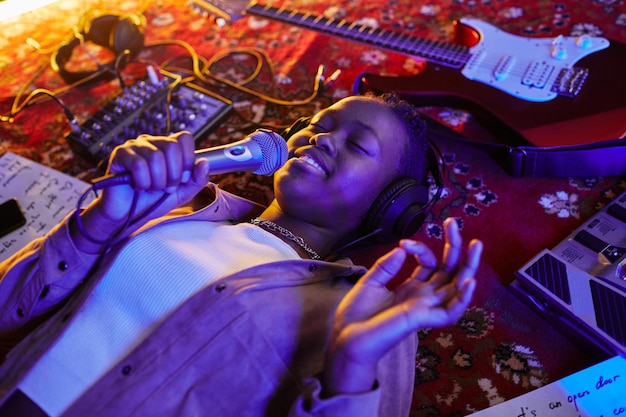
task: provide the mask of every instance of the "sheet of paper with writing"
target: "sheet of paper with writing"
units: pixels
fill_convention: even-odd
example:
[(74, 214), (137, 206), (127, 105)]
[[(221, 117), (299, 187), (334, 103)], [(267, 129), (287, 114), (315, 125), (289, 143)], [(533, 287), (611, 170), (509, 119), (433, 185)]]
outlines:
[(469, 417), (603, 417), (626, 416), (626, 358), (617, 356), (518, 397), (473, 414)]
[[(80, 196), (88, 188), (89, 184), (83, 181), (15, 154), (6, 152), (0, 159), (0, 203), (16, 197), (26, 218), (26, 225), (0, 238), (0, 261), (5, 260), (33, 239), (42, 236), (47, 232), (75, 207)], [(85, 202), (90, 202), (94, 196), (86, 196)]]

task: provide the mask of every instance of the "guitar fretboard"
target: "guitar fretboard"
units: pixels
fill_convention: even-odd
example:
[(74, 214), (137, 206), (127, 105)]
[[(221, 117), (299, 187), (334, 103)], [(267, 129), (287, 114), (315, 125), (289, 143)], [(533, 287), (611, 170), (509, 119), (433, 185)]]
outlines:
[(247, 8), (247, 13), (269, 18), (344, 38), (410, 55), (421, 57), (431, 62), (454, 68), (461, 68), (470, 59), (469, 47), (416, 38), (382, 29), (360, 24), (314, 15), (308, 12), (304, 13), (281, 8), (261, 5), (254, 3)]

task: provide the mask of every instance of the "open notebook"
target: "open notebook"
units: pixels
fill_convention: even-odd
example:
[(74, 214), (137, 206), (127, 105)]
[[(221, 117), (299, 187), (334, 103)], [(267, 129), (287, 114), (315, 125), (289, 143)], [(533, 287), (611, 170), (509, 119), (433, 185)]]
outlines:
[(626, 357), (626, 192), (620, 195), (573, 232), (565, 239), (552, 249), (544, 249), (518, 271), (512, 289), (554, 320), (564, 327), (567, 333), (580, 335), (609, 354), (619, 354)]
[[(80, 197), (89, 187), (88, 183), (76, 178), (13, 153), (8, 152), (0, 157), (0, 203), (15, 198), (18, 202), (26, 221), (24, 225), (6, 235), (0, 236), (0, 262), (6, 259), (16, 252), (33, 239), (42, 236), (65, 217), (71, 210), (75, 208)], [(85, 204), (91, 201), (94, 197), (91, 192), (85, 198)]]

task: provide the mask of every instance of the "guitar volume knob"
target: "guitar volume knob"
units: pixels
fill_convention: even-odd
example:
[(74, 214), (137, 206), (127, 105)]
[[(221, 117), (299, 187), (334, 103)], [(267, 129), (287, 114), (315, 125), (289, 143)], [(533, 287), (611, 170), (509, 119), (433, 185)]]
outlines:
[(551, 48), (551, 56), (556, 59), (559, 60), (563, 60), (567, 58), (568, 54), (567, 55), (567, 51), (562, 45), (558, 44), (557, 45), (553, 45)]
[(588, 49), (592, 47), (592, 40), (590, 36), (586, 34), (582, 34), (584, 35), (579, 36), (576, 41), (576, 45), (580, 48), (584, 49)]

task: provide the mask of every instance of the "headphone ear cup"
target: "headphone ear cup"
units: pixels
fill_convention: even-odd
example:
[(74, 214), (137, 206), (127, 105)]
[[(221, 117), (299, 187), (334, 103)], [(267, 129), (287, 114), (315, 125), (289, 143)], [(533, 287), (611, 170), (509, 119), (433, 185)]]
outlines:
[[(85, 25), (82, 35), (85, 40), (110, 49), (117, 55), (128, 49), (132, 57), (140, 52), (144, 44), (143, 20), (140, 16), (132, 15), (124, 18), (114, 15), (104, 15), (93, 19), (89, 24)], [(94, 71), (72, 72), (65, 68), (71, 57), (73, 49), (80, 44), (80, 38), (77, 37), (57, 48), (51, 57), (51, 66), (68, 84), (72, 84), (94, 74)], [(98, 75), (94, 80), (103, 81), (109, 80), (115, 77), (114, 71), (106, 71)], [(103, 65), (99, 71), (106, 67), (113, 68), (115, 60)], [(122, 60), (119, 64), (121, 69), (129, 60)]]
[(377, 241), (381, 243), (389, 243), (412, 236), (417, 231), (424, 221), (426, 214), (424, 208), (428, 202), (429, 188), (420, 184), (412, 178), (405, 177), (394, 181), (383, 190), (376, 199), (367, 213), (364, 224), (367, 233), (375, 233)]
[(86, 29), (84, 34), (86, 39), (91, 41), (98, 45), (113, 49), (113, 43), (117, 26), (120, 21), (119, 16), (109, 15), (104, 15), (95, 18), (92, 20)]
[(65, 69), (67, 62), (69, 62), (73, 50), (80, 42), (78, 38), (73, 38), (73, 39), (60, 45), (54, 52), (51, 57), (51, 66), (54, 71), (58, 72), (67, 84), (75, 82), (81, 74), (79, 74), (75, 77), (73, 73)]
[(111, 46), (112, 49), (118, 54), (127, 49), (131, 52), (131, 56), (138, 54), (143, 47), (145, 38), (143, 27), (143, 25), (139, 17), (133, 15), (120, 20), (117, 24)]

